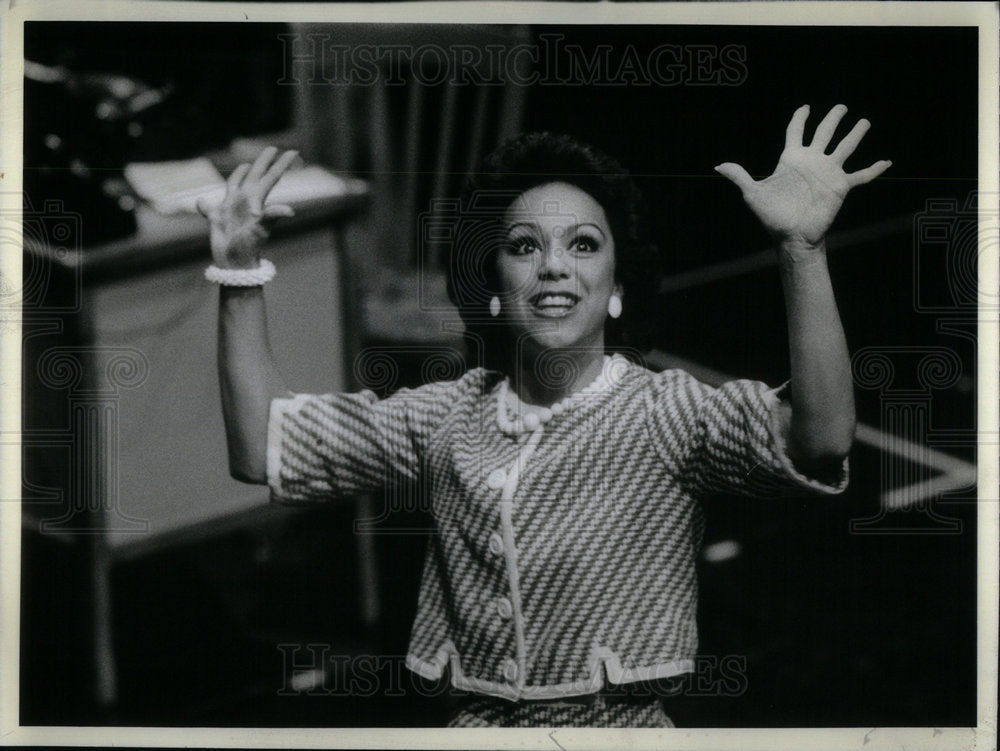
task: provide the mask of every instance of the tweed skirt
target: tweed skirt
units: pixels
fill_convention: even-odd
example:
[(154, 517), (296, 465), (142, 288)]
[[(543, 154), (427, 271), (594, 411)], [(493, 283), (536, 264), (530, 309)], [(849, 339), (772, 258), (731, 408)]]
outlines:
[(597, 694), (563, 701), (528, 701), (514, 702), (492, 697), (468, 697), (453, 711), (448, 722), (448, 727), (459, 728), (482, 727), (567, 727), (620, 728), (671, 728), (675, 726), (666, 713), (659, 698), (654, 696), (639, 700), (633, 697), (625, 699)]

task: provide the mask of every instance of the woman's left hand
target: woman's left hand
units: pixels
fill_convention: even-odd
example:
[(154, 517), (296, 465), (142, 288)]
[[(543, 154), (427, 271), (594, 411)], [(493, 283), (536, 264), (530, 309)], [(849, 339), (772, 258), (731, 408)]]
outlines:
[(870, 181), (885, 171), (892, 163), (887, 160), (881, 160), (862, 170), (846, 174), (843, 168), (844, 162), (852, 154), (870, 126), (869, 120), (861, 119), (830, 154), (825, 153), (837, 126), (848, 109), (843, 105), (835, 105), (819, 124), (809, 146), (803, 145), (803, 132), (809, 113), (808, 104), (795, 111), (787, 127), (785, 147), (773, 174), (757, 182), (738, 164), (724, 162), (714, 169), (740, 187), (748, 206), (759, 218), (769, 233), (785, 247), (807, 251), (820, 245), (850, 189)]

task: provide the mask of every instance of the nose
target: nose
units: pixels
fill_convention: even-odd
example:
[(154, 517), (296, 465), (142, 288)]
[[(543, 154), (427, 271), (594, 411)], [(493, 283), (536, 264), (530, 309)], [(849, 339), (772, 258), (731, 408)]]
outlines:
[(550, 279), (565, 278), (569, 276), (569, 267), (568, 263), (567, 252), (560, 242), (551, 242), (546, 249), (541, 252), (538, 273), (540, 279)]

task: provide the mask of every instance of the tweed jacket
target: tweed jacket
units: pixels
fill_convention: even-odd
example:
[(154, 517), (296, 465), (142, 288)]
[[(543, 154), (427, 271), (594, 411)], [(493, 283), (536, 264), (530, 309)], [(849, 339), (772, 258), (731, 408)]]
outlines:
[(594, 693), (608, 685), (654, 680), (692, 671), (697, 650), (697, 591), (695, 565), (704, 527), (698, 497), (711, 493), (736, 493), (767, 497), (790, 491), (841, 492), (847, 484), (846, 460), (839, 479), (830, 485), (798, 473), (781, 444), (788, 413), (782, 390), (742, 379), (712, 389), (679, 369), (655, 373), (617, 356), (605, 364), (607, 387), (581, 397), (573, 407), (530, 433), (512, 436), (498, 430), (499, 373), (475, 367), (454, 381), (433, 383), (379, 400), (371, 393), (301, 395), (272, 401), (269, 419), (267, 469), (272, 498), (280, 502), (312, 502), (361, 491), (391, 492), (404, 483), (418, 482), (430, 502), (436, 531), (429, 542), (406, 665), (428, 680), (448, 675), (455, 688), (510, 699), (546, 699)]

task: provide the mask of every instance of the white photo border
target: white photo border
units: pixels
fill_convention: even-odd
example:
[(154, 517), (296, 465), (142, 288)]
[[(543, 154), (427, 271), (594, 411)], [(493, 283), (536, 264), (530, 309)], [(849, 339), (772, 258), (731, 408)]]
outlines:
[[(818, 26), (974, 26), (979, 28), (979, 193), (998, 195), (998, 20), (996, 3), (847, 2), (615, 3), (451, 2), (363, 4), (225, 3), (61, 0), (50, 2), (11, 2), (0, 18), (2, 74), (0, 185), (4, 212), (20, 213), (23, 69), (23, 23), (29, 20), (88, 20), (256, 22), (495, 23), (654, 24)], [(870, 749), (929, 749), (991, 747), (995, 744), (997, 711), (998, 503), (982, 504), (978, 518), (978, 725), (974, 728), (920, 728), (599, 730), (595, 729), (523, 730), (133, 728), (123, 727), (27, 727), (19, 725), (18, 704), (20, 541), (20, 504), (0, 503), (0, 745), (163, 746), (350, 748), (607, 748), (762, 749), (786, 748), (839, 749), (854, 746)], [(997, 346), (1000, 336), (997, 312), (984, 304), (998, 287), (998, 258), (983, 252), (978, 259), (981, 309), (978, 324), (980, 341), (994, 344), (978, 347), (979, 436), (998, 435)], [(15, 319), (0, 327), (0, 431), (17, 433), (20, 422), (20, 330)], [(0, 444), (0, 499), (20, 496), (20, 447)], [(998, 489), (997, 448), (981, 440), (978, 470), (979, 488)], [(0, 256), (0, 271), (6, 279), (21, 279), (21, 255), (16, 253)], [(995, 208), (981, 206), (981, 236), (1000, 237)]]

